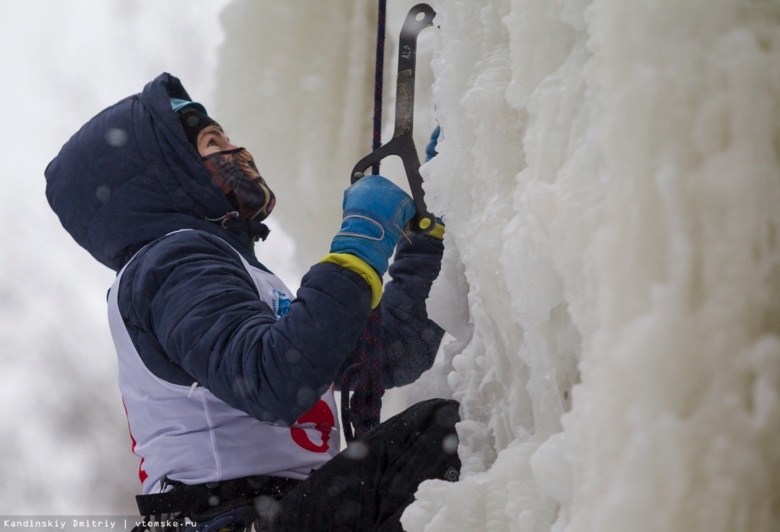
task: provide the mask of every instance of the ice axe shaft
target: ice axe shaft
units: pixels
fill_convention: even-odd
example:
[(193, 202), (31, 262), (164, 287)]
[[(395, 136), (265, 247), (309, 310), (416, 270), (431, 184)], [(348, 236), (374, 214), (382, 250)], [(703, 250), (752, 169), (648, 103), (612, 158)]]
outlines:
[(410, 224), (410, 230), (423, 234), (428, 233), (436, 227), (436, 219), (427, 209), (424, 199), (423, 181), (419, 171), (420, 161), (413, 139), (414, 88), (415, 78), (417, 38), (421, 30), (433, 25), (434, 11), (429, 5), (423, 3), (412, 7), (407, 15), (401, 31), (399, 42), (398, 71), (396, 82), (396, 94), (395, 127), (392, 139), (359, 161), (353, 169), (351, 177), (352, 184), (364, 176), (367, 169), (379, 161), (390, 155), (395, 155), (401, 158), (406, 173), (415, 207), (416, 213)]

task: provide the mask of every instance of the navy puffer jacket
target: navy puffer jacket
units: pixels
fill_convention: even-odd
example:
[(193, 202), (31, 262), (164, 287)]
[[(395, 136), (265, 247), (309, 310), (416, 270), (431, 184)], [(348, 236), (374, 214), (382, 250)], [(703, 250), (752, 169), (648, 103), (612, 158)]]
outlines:
[[(220, 399), (260, 420), (290, 423), (312, 407), (321, 393), (335, 382), (365, 326), (370, 310), (370, 288), (358, 274), (333, 264), (315, 264), (305, 276), (287, 314), (278, 320), (270, 306), (262, 301), (237, 252), (252, 265), (263, 268), (254, 254), (255, 228), (248, 224), (231, 225), (229, 229), (211, 221), (234, 209), (212, 180), (195, 149), (187, 140), (169, 98), (191, 99), (177, 78), (163, 73), (136, 95), (127, 98), (98, 114), (70, 139), (46, 169), (47, 197), (68, 233), (100, 262), (118, 272), (135, 256), (123, 274), (119, 294), (119, 308), (134, 345), (148, 368), (157, 376), (175, 384), (200, 383)], [(426, 316), (425, 300), (439, 269), (443, 249), (441, 241), (413, 234), (399, 244), (380, 306), (383, 320), (383, 379), (386, 387), (408, 384), (430, 367), (444, 332)], [(302, 400), (301, 390), (318, 391)], [(291, 353), (295, 354), (296, 364), (289, 363)]]

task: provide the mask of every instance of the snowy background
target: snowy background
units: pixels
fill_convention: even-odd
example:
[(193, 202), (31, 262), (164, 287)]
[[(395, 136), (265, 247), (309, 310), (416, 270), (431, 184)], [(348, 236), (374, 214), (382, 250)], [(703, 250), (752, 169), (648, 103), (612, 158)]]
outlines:
[[(438, 0), (436, 25), (421, 35), (415, 131), (420, 149), (436, 118), (445, 129), (439, 157), (423, 168), (429, 207), (447, 219), (445, 267), (428, 306), (451, 336), (436, 366), (419, 384), (394, 398), (394, 406), (431, 395), (452, 396), (462, 402), (461, 447), (464, 470), (461, 483), (427, 482), (402, 521), (408, 530), (767, 531), (780, 529), (780, 62), (780, 3), (768, 0)], [(42, 169), (69, 135), (98, 110), (135, 91), (162, 70), (173, 72), (254, 155), (279, 198), (272, 235), (257, 254), (291, 286), (326, 250), (339, 219), (339, 199), (355, 161), (369, 150), (375, 5), (364, 0), (298, 1), (236, 0), (229, 2), (67, 2), (2, 3), (4, 144), (12, 153), (2, 214), (7, 230), (0, 262), (3, 430), (2, 513), (131, 513), (137, 461), (130, 455), (102, 302), (112, 275), (70, 241), (44, 203)], [(391, 0), (388, 36), (393, 38), (411, 1)], [(387, 46), (387, 99), (392, 92), (395, 50)], [(387, 162), (382, 172), (403, 183), (396, 162)]]

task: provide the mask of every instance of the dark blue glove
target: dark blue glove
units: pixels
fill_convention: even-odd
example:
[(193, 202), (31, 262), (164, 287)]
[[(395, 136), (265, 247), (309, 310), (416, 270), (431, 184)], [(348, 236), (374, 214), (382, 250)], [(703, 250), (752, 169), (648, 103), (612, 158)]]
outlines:
[(441, 129), (439, 124), (433, 131), (430, 138), (429, 142), (426, 148), (426, 162), (428, 162), (436, 156), (437, 154), (436, 148), (440, 134)]
[(329, 252), (334, 253), (355, 255), (371, 266), (381, 277), (386, 272), (389, 260), (399, 239), (403, 235), (404, 228), (416, 212), (411, 197), (393, 183), (381, 176), (370, 175), (361, 179), (345, 191), (343, 203), (343, 219), (340, 231), (334, 238)]
[[(435, 157), (436, 157), (437, 153), (436, 149), (440, 135), (441, 129), (440, 125), (437, 125), (431, 134), (429, 142), (426, 148), (426, 162), (428, 162)], [(437, 226), (428, 235), (442, 240), (444, 236), (444, 223), (441, 218), (437, 217)]]

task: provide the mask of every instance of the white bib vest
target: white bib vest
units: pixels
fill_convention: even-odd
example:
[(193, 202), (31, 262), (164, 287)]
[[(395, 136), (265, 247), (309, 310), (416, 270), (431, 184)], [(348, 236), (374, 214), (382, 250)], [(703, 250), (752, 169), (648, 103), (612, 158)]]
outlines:
[[(158, 378), (147, 369), (134, 346), (119, 312), (117, 294), (123, 270), (110, 289), (108, 301), (109, 323), (119, 362), (119, 384), (127, 414), (134, 452), (141, 457), (140, 475), (144, 494), (158, 492), (163, 475), (190, 485), (256, 475), (266, 475), (303, 479), (338, 453), (340, 445), (340, 429), (332, 387), (309, 412), (300, 417), (292, 427), (282, 426), (261, 422), (241, 411), (229, 406), (204, 388), (194, 383), (192, 387), (173, 384)], [(254, 281), (261, 298), (273, 309), (278, 318), (285, 314), (292, 298), (290, 290), (275, 276), (252, 266), (242, 258), (243, 265)]]

